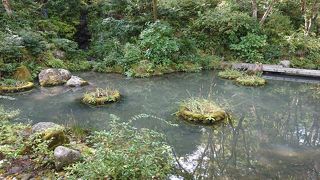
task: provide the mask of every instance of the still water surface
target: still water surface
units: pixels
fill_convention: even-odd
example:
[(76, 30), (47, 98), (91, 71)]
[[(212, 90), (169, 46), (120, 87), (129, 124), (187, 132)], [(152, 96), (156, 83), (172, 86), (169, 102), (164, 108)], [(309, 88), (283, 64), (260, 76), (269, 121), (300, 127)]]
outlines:
[[(175, 153), (179, 166), (185, 179), (272, 179), (317, 179), (320, 171), (320, 100), (313, 97), (314, 91), (311, 87), (315, 84), (268, 80), (268, 84), (264, 87), (255, 88), (239, 86), (230, 81), (218, 78), (215, 72), (206, 71), (199, 73), (179, 73), (145, 79), (132, 79), (119, 75), (112, 74), (86, 73), (80, 73), (79, 76), (91, 82), (90, 86), (79, 88), (70, 89), (62, 87), (40, 88), (15, 96), (16, 100), (0, 99), (0, 103), (9, 108), (19, 108), (22, 113), (20, 121), (36, 123), (42, 121), (50, 121), (62, 124), (74, 125), (96, 129), (106, 129), (110, 120), (110, 115), (114, 114), (124, 121), (135, 118), (134, 125), (139, 128), (144, 127), (156, 130), (165, 134)], [(212, 127), (190, 124), (176, 118), (174, 114), (178, 108), (178, 102), (192, 96), (208, 96), (231, 111), (235, 120), (230, 124)], [(80, 103), (80, 98), (85, 91), (98, 87), (108, 87), (118, 88), (123, 96), (120, 102), (97, 108), (90, 107)], [(159, 119), (163, 119), (179, 126), (172, 126)]]

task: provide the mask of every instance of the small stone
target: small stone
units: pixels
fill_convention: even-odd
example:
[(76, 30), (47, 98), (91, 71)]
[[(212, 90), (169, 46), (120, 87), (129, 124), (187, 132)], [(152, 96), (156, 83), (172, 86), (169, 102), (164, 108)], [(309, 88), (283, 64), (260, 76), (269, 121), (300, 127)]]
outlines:
[(22, 171), (22, 167), (17, 166), (13, 166), (15, 167), (10, 168), (8, 172), (10, 174), (14, 174), (18, 173)]
[(61, 75), (63, 80), (66, 81), (68, 81), (72, 76), (70, 72), (71, 71), (69, 71), (65, 69), (58, 69), (58, 71), (59, 71)]
[(55, 148), (54, 153), (55, 162), (55, 166), (57, 170), (61, 170), (64, 166), (67, 166), (71, 164), (80, 160), (81, 156), (80, 152), (63, 146), (59, 146)]
[(77, 76), (73, 76), (67, 81), (66, 85), (71, 87), (75, 87), (88, 85), (88, 82)]
[(280, 65), (286, 68), (290, 68), (290, 66), (291, 62), (288, 60), (282, 60), (281, 62), (280, 60)]

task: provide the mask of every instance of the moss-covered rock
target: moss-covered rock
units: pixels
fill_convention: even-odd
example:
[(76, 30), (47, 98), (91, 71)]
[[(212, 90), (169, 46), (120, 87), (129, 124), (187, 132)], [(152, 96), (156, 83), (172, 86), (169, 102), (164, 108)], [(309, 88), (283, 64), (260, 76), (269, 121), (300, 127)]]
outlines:
[(245, 73), (235, 70), (231, 69), (227, 69), (223, 71), (220, 71), (218, 74), (218, 76), (225, 79), (229, 79), (231, 80), (236, 79), (243, 76), (244, 74)]
[(261, 86), (266, 84), (266, 80), (261, 77), (254, 75), (245, 75), (247, 76), (243, 76), (236, 79), (236, 82), (241, 85), (248, 86)]
[(65, 133), (65, 129), (64, 127), (54, 123), (50, 122), (41, 122), (32, 126), (32, 132), (35, 133), (39, 134), (42, 138), (44, 140), (49, 140), (50, 142), (48, 145), (49, 148), (52, 149), (60, 145), (67, 144), (65, 143), (69, 143), (69, 140)]
[(92, 92), (88, 92), (83, 95), (82, 102), (86, 104), (95, 105), (103, 105), (109, 103), (115, 102), (119, 100), (120, 98), (120, 92), (117, 90), (110, 89), (106, 88), (106, 89), (97, 88), (96, 90)]
[(26, 66), (22, 65), (23, 66), (18, 67), (13, 76), (16, 80), (23, 81), (31, 81), (33, 80), (32, 75), (30, 71)]
[(177, 115), (186, 120), (198, 123), (205, 124), (212, 124), (229, 118), (227, 112), (218, 106), (213, 102), (209, 100), (200, 98), (191, 98), (181, 103), (179, 111), (178, 110)]
[(0, 88), (0, 93), (9, 93), (20, 92), (27, 91), (33, 88), (34, 87), (34, 83), (30, 82), (19, 82), (13, 85), (1, 85)]

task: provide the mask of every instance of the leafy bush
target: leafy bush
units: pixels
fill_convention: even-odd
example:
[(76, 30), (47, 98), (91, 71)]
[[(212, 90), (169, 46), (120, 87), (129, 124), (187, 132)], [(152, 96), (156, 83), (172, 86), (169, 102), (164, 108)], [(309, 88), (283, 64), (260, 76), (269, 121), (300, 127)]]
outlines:
[(121, 179), (166, 179), (173, 168), (173, 161), (170, 148), (165, 142), (162, 135), (150, 130), (144, 129), (138, 130), (133, 128), (126, 123), (117, 123), (112, 120), (110, 124), (111, 128), (109, 131), (95, 132), (90, 138), (90, 143), (94, 145), (96, 152), (93, 157), (86, 159), (82, 162), (77, 163), (66, 169), (69, 171), (68, 176), (72, 179), (82, 178), (87, 179), (98, 179), (102, 178)]
[(47, 47), (47, 43), (45, 39), (40, 35), (38, 34), (40, 33), (34, 33), (36, 32), (22, 30), (22, 31), (19, 32), (19, 34), (22, 39), (24, 47), (31, 53), (31, 55), (35, 56), (39, 55), (45, 51)]
[(259, 62), (262, 60), (263, 60), (263, 54), (261, 53), (261, 49), (266, 46), (266, 36), (264, 35), (260, 35), (249, 33), (246, 36), (242, 37), (241, 36), (241, 41), (237, 44), (232, 44), (230, 45), (230, 49), (236, 51), (240, 58), (245, 60), (247, 62), (252, 62), (250, 63)]
[(25, 48), (23, 43), (23, 39), (21, 36), (13, 34), (9, 34), (1, 33), (0, 31), (0, 57), (5, 63), (8, 62), (14, 62), (22, 58), (23, 54), (23, 49)]
[(124, 60), (123, 65), (127, 66), (137, 63), (143, 59), (142, 53), (140, 48), (137, 46), (133, 44), (128, 43), (125, 45), (124, 54)]
[(237, 11), (237, 9), (233, 7), (233, 5), (229, 3), (222, 3), (214, 9), (210, 9), (205, 12), (198, 17), (192, 24), (193, 36), (197, 39), (197, 43), (199, 47), (209, 53), (215, 52), (220, 53), (225, 53), (225, 50), (227, 50), (231, 44), (236, 44), (240, 42), (242, 37), (246, 36), (249, 32), (254, 33), (260, 31), (258, 23), (245, 12)]
[(62, 60), (53, 58), (52, 59), (48, 59), (46, 62), (46, 65), (52, 68), (66, 68), (66, 66)]
[(155, 64), (169, 64), (173, 61), (177, 59), (178, 51), (179, 53), (180, 46), (176, 37), (174, 37), (174, 31), (172, 27), (170, 25), (157, 21), (157, 22), (149, 24), (147, 28), (141, 32), (140, 37), (139, 35), (140, 40), (140, 44), (141, 48), (143, 51), (144, 56)]

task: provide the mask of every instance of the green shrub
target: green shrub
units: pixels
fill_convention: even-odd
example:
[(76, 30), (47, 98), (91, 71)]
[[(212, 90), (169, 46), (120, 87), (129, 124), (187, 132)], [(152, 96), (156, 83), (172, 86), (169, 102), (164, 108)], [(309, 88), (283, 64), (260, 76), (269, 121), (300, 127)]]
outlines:
[(141, 33), (139, 37), (140, 39), (140, 46), (143, 51), (143, 55), (148, 59), (155, 64), (169, 64), (178, 58), (178, 55), (180, 47), (178, 41), (178, 40), (174, 35), (174, 31), (172, 27), (170, 25), (157, 21), (158, 22), (148, 24), (148, 27), (144, 30)]
[(46, 63), (47, 66), (53, 68), (66, 68), (66, 66), (64, 62), (62, 60), (54, 58), (51, 58), (47, 60)]
[(261, 52), (262, 48), (266, 46), (266, 36), (264, 35), (260, 35), (249, 33), (246, 36), (242, 37), (240, 42), (236, 44), (232, 44), (230, 45), (230, 49), (235, 51), (240, 58), (245, 60), (245, 62), (249, 62), (252, 63), (257, 62), (261, 62), (263, 59), (264, 58), (262, 53)]
[(120, 179), (166, 179), (171, 172), (173, 165), (172, 156), (170, 148), (165, 142), (162, 135), (153, 131), (145, 129), (138, 130), (133, 128), (126, 123), (117, 123), (114, 121), (110, 122), (111, 129), (107, 131), (95, 132), (90, 138), (90, 144), (93, 144), (96, 150), (95, 155), (86, 159), (82, 162), (77, 163), (68, 168), (68, 176), (72, 179), (84, 178), (85, 179), (99, 179), (103, 178)]
[(45, 39), (40, 35), (38, 34), (40, 33), (34, 33), (36, 32), (22, 30), (22, 31), (19, 32), (19, 34), (22, 39), (24, 47), (31, 53), (31, 55), (35, 56), (39, 55), (45, 51), (47, 47), (47, 43)]
[(65, 63), (67, 67), (68, 70), (73, 71), (84, 71), (89, 70), (93, 67), (92, 66), (88, 61), (79, 61), (77, 62), (67, 62)]
[(128, 43), (125, 45), (124, 54), (124, 60), (123, 65), (126, 66), (127, 66), (137, 63), (143, 59), (142, 53), (140, 48), (137, 46), (133, 44)]
[(198, 47), (208, 53), (216, 52), (217, 53), (225, 54), (225, 50), (227, 50), (231, 44), (237, 44), (241, 41), (241, 37), (245, 36), (249, 33), (255, 33), (260, 31), (259, 26), (257, 21), (256, 21), (246, 13), (237, 10), (232, 3), (222, 3), (214, 9), (210, 9), (205, 12), (192, 22), (192, 34), (197, 40)]
[(22, 58), (23, 54), (23, 49), (25, 48), (24, 46), (23, 39), (21, 36), (13, 34), (9, 34), (1, 33), (0, 31), (0, 57), (5, 63), (10, 62), (15, 62)]

